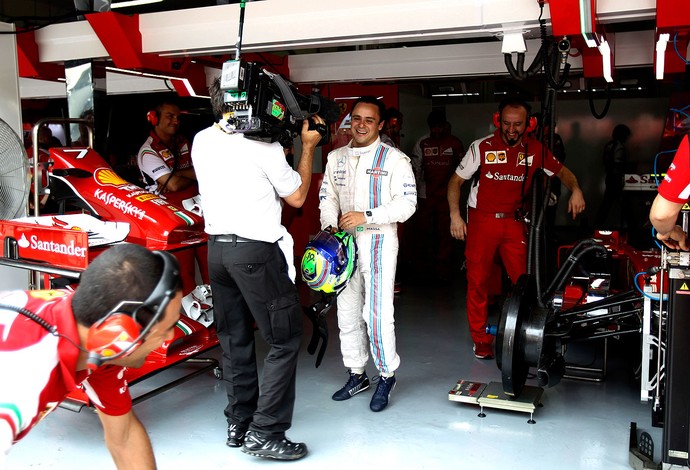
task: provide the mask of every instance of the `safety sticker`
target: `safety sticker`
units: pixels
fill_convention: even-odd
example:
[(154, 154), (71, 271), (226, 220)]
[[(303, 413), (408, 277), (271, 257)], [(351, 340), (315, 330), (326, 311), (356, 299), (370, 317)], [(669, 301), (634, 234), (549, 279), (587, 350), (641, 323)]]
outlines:
[(690, 210), (690, 204), (686, 203), (685, 203), (682, 208), (682, 210)]
[(689, 288), (687, 283), (685, 282), (680, 286), (679, 290), (676, 290), (675, 293), (677, 294), (690, 295), (690, 288)]

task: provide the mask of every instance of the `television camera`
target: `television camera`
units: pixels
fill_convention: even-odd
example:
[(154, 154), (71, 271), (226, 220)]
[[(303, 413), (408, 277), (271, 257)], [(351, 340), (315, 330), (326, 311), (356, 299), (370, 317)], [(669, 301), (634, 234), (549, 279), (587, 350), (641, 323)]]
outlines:
[(317, 125), (313, 120), (309, 119), (309, 127), (318, 131), (322, 137), (317, 145), (322, 145), (330, 142), (329, 124), (336, 121), (341, 113), (335, 102), (315, 93), (308, 96), (300, 94), (293, 85), (280, 75), (263, 69), (260, 64), (238, 60), (224, 62), (222, 72), (220, 86), (224, 93), (224, 100), (232, 112), (228, 122), (235, 131), (244, 134), (246, 138), (267, 142), (279, 141), (285, 148), (291, 146), (293, 140), (301, 131), (302, 121), (318, 113), (328, 125)]

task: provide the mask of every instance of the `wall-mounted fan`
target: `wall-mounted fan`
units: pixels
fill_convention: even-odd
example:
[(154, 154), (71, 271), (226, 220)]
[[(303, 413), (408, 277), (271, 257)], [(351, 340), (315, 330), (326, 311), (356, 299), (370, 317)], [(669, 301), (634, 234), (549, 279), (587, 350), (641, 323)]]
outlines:
[(29, 170), (29, 164), (23, 144), (20, 138), (6, 122), (0, 119), (0, 220), (12, 219), (26, 215), (31, 181), (31, 176)]

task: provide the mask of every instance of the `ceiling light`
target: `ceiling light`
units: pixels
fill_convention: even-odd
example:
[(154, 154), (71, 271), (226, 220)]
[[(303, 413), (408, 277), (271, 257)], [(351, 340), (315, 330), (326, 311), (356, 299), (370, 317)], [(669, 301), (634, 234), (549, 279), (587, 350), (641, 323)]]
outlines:
[(449, 93), (433, 94), (430, 96), (435, 97), (453, 97), (474, 96), (479, 96), (479, 93), (468, 92), (466, 93)]
[(161, 74), (154, 73), (142, 72), (134, 70), (123, 69), (115, 67), (105, 66), (106, 70), (112, 72), (143, 77), (164, 80), (177, 80), (182, 82), (190, 96), (196, 97), (209, 98), (209, 96), (196, 94), (191, 84), (188, 79), (184, 78)]
[(666, 33), (659, 34), (659, 38), (656, 44), (656, 61), (655, 76), (657, 80), (662, 80), (664, 76), (665, 56), (666, 46), (670, 39), (670, 34)]
[(504, 54), (509, 54), (514, 52), (519, 53), (523, 53), (527, 51), (526, 44), (522, 32), (518, 32), (514, 33), (505, 33), (503, 37), (502, 43), (502, 47), (501, 52)]
[(111, 3), (111, 9), (123, 8), (130, 7), (139, 6), (148, 4), (159, 3), (164, 0), (126, 0), (128, 1), (116, 2)]
[(603, 75), (606, 81), (610, 83), (613, 82), (612, 74), (611, 51), (607, 41), (604, 40), (599, 44), (598, 49), (602, 56), (603, 66)]

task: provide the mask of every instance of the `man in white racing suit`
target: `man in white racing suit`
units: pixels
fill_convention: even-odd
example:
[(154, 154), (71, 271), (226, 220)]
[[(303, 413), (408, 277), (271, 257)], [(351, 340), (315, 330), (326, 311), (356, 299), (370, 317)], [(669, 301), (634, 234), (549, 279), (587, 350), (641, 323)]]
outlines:
[(341, 347), (344, 365), (349, 369), (349, 381), (331, 397), (337, 401), (346, 400), (369, 387), (369, 380), (365, 372), (370, 350), (380, 377), (370, 404), (371, 411), (381, 411), (387, 406), (395, 381), (394, 373), (401, 362), (396, 350), (394, 323), (394, 285), (398, 248), (397, 223), (406, 221), (416, 210), (416, 184), (409, 158), (397, 149), (381, 143), (379, 133), (383, 126), (384, 104), (375, 97), (365, 96), (357, 100), (352, 111), (352, 139), (348, 145), (332, 151), (328, 156), (325, 173), (319, 196), (322, 229), (345, 230), (354, 234), (358, 249), (357, 258), (357, 269), (337, 300)]

